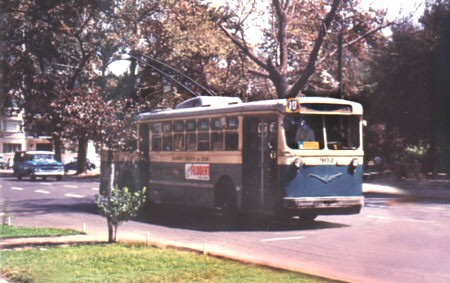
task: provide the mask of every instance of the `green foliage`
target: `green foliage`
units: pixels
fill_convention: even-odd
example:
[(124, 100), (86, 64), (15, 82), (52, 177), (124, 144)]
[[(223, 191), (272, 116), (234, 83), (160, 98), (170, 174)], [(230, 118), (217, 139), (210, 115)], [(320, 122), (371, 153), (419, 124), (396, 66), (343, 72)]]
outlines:
[(0, 239), (14, 238), (37, 237), (50, 237), (57, 236), (76, 235), (81, 233), (75, 230), (65, 229), (44, 228), (30, 227), (22, 227), (10, 226), (2, 224), (0, 227)]
[(136, 216), (140, 208), (142, 207), (146, 200), (146, 188), (144, 188), (135, 192), (131, 192), (128, 188), (118, 188), (117, 186), (112, 189), (109, 196), (97, 196), (96, 203), (102, 216), (106, 217), (108, 223), (108, 227), (112, 226), (115, 231), (109, 231), (109, 242), (116, 242), (117, 229), (120, 223), (127, 221), (132, 217)]
[(6, 277), (10, 280), (16, 282), (145, 282), (330, 282), (324, 279), (292, 272), (275, 270), (213, 257), (201, 255), (196, 253), (167, 249), (162, 249), (139, 246), (129, 246), (117, 245), (86, 245), (61, 248), (36, 249), (16, 251), (2, 251), (2, 277)]
[[(370, 125), (366, 133), (368, 144), (366, 153), (373, 156), (381, 154), (387, 160), (393, 157), (411, 154), (405, 149), (419, 147), (428, 149), (422, 156), (421, 160), (426, 170), (436, 170), (436, 160), (441, 160), (447, 164), (450, 151), (448, 147), (450, 137), (449, 132), (449, 117), (448, 112), (450, 86), (448, 79), (450, 73), (448, 52), (449, 48), (449, 29), (450, 10), (449, 1), (435, 1), (427, 4), (424, 14), (420, 20), (420, 25), (414, 23), (412, 19), (406, 18), (398, 21), (392, 28), (392, 38), (374, 55), (372, 69), (372, 78), (375, 83), (376, 87), (367, 99), (367, 119)], [(448, 167), (438, 170), (450, 170)]]
[(114, 226), (122, 222), (127, 221), (132, 217), (136, 216), (139, 210), (145, 202), (146, 198), (145, 195), (146, 189), (145, 187), (141, 190), (135, 192), (131, 192), (126, 188), (120, 189), (116, 186), (111, 192), (111, 197), (103, 196), (97, 196), (96, 202), (100, 211), (102, 215), (109, 219)]

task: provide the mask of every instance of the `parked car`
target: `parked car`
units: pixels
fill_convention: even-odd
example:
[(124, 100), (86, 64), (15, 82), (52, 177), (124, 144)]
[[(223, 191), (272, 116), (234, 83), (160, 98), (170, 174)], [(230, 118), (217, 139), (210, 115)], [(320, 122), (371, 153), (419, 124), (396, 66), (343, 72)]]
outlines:
[[(76, 171), (77, 169), (77, 165), (78, 163), (77, 158), (73, 158), (72, 161), (65, 164), (64, 167), (65, 172), (67, 172), (70, 170)], [(86, 159), (86, 165), (85, 163), (86, 169), (87, 170), (92, 170), (96, 168), (96, 165), (93, 163), (88, 159)]]
[(64, 174), (64, 164), (54, 159), (54, 153), (50, 151), (22, 151), (20, 152), (16, 152), (14, 159), (14, 171), (16, 175), (18, 180), (22, 180), (23, 177), (30, 176), (31, 180), (34, 180), (38, 177), (42, 177), (44, 180), (48, 177), (56, 177), (56, 180), (61, 181)]
[(7, 163), (3, 155), (0, 155), (0, 169), (7, 169)]

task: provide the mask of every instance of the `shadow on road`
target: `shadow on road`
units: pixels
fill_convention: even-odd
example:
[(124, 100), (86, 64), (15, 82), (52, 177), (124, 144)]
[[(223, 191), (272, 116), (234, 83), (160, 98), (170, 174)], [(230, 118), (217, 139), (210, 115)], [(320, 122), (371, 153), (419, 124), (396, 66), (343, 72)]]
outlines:
[(61, 199), (41, 199), (38, 201), (20, 201), (20, 204), (15, 201), (7, 200), (3, 200), (3, 203), (1, 205), (3, 212), (10, 215), (14, 217), (29, 215), (37, 216), (49, 214), (71, 212), (79, 212), (93, 214), (98, 214), (98, 210), (96, 204), (91, 201), (75, 202), (77, 203), (62, 202)]
[(155, 209), (147, 208), (143, 209), (138, 217), (133, 221), (137, 221), (162, 226), (192, 230), (207, 231), (215, 232), (222, 231), (289, 231), (343, 228), (348, 226), (343, 224), (324, 221), (302, 221), (297, 218), (285, 219), (281, 220), (270, 217), (243, 215), (238, 215), (233, 219), (222, 216), (213, 215), (209, 210), (197, 210), (178, 208), (163, 208), (159, 207)]
[[(217, 232), (218, 231), (289, 231), (308, 230), (331, 229), (348, 227), (349, 226), (338, 223), (323, 221), (302, 221), (297, 218), (285, 219), (281, 220), (268, 217), (243, 215), (239, 215), (233, 219), (221, 216), (213, 215), (211, 211), (205, 210), (196, 210), (181, 208), (163, 208), (151, 209), (146, 207), (141, 210), (139, 215), (131, 220), (138, 222), (173, 228), (192, 230)], [(3, 200), (1, 206), (4, 213), (13, 217), (23, 217), (31, 215), (34, 217), (52, 214), (77, 213), (99, 214), (97, 206), (92, 200), (86, 200), (74, 202), (57, 199), (41, 199), (38, 201), (17, 201)]]

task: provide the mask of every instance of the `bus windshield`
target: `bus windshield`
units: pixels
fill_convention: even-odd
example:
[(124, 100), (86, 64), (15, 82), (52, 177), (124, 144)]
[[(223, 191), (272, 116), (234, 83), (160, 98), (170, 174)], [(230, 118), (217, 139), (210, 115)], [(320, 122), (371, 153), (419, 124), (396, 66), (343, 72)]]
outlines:
[(354, 150), (360, 147), (360, 137), (359, 116), (329, 115), (312, 115), (290, 114), (285, 116), (284, 121), (285, 136), (287, 144), (291, 149), (312, 150), (319, 150), (323, 149), (336, 150)]

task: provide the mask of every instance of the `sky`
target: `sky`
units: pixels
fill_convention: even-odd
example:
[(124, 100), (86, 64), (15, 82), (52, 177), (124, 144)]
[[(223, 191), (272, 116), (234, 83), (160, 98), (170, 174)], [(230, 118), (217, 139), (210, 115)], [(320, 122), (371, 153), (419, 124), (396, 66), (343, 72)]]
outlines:
[(361, 0), (362, 6), (373, 7), (379, 9), (387, 9), (387, 16), (389, 20), (394, 20), (400, 16), (408, 15), (412, 12), (417, 20), (423, 13), (425, 8), (425, 4), (426, 0)]

